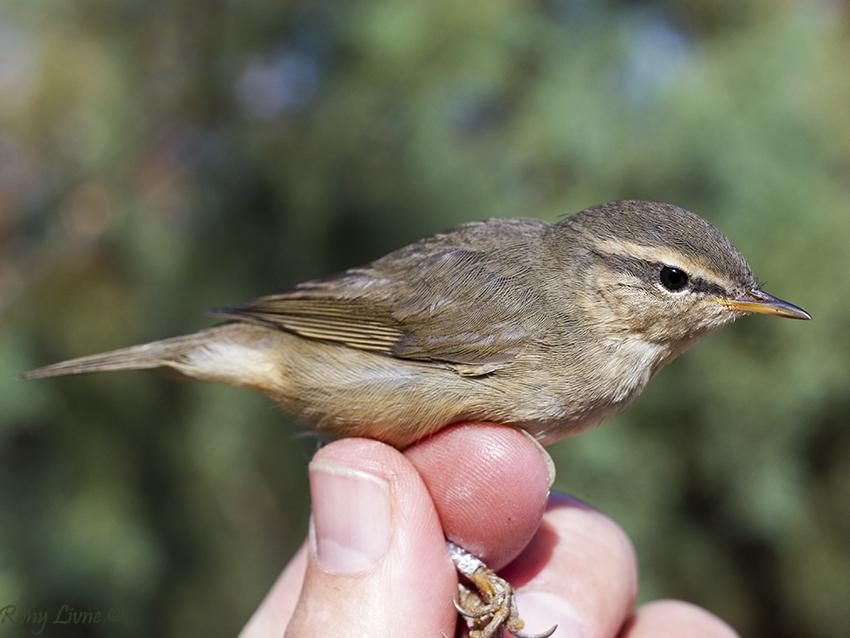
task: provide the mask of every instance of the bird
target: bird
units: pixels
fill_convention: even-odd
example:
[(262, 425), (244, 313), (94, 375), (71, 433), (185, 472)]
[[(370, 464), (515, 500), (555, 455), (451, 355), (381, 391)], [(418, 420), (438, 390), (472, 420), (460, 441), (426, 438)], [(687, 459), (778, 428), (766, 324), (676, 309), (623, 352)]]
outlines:
[[(597, 425), (628, 407), (658, 371), (705, 336), (751, 313), (809, 320), (808, 311), (763, 291), (745, 259), (720, 230), (697, 214), (670, 203), (622, 199), (591, 207), (553, 223), (534, 218), (497, 218), (467, 223), (402, 247), (370, 263), (233, 306), (210, 311), (223, 323), (194, 333), (61, 362), (24, 373), (26, 379), (104, 371), (167, 368), (187, 377), (254, 389), (264, 393), (327, 438), (370, 437), (402, 449), (448, 425), (465, 421), (488, 421), (521, 428), (545, 445)], [(506, 629), (525, 638), (510, 585), (462, 548), (449, 542), (449, 555), (475, 590), (462, 585), (456, 604), (475, 638), (501, 637)]]

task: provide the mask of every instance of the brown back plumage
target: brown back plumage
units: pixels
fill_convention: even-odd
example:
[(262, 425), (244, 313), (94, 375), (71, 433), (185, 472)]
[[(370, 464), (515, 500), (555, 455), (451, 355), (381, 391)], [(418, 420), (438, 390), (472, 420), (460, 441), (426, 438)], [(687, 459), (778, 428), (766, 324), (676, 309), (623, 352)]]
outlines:
[(429, 238), (394, 252), (366, 266), (296, 286), (293, 290), (257, 299), (238, 307), (215, 311), (219, 316), (277, 327), (305, 337), (330, 341), (405, 359), (485, 366), (487, 370), (512, 361), (538, 327), (529, 321), (530, 309), (542, 307), (543, 301), (526, 268), (513, 268), (510, 254), (519, 247), (526, 252), (549, 225), (539, 220), (513, 219), (494, 219), (462, 226), (453, 231)]

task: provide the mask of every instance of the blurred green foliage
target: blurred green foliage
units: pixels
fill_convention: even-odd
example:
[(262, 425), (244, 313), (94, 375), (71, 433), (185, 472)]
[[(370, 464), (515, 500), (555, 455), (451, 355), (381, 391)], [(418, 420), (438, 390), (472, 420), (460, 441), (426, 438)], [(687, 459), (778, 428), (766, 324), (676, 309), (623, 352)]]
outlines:
[[(660, 374), (636, 405), (613, 423), (552, 447), (559, 469), (558, 487), (583, 497), (619, 521), (634, 540), (642, 564), (642, 599), (677, 596), (707, 606), (749, 637), (835, 637), (850, 627), (850, 303), (850, 73), (850, 9), (845, 2), (504, 0), (468, 4), (441, 0), (318, 2), (278, 1), (7, 0), (0, 7), (0, 601), (31, 609), (115, 609), (117, 624), (47, 630), (46, 635), (125, 636), (232, 635), (244, 623), (306, 531), (306, 462), (317, 444), (264, 398), (229, 388), (181, 383), (138, 372), (23, 384), (15, 374), (51, 361), (191, 331), (209, 324), (199, 313), (370, 260), (402, 244), (466, 220), (504, 214), (552, 218), (599, 202), (628, 197), (669, 200), (705, 214), (731, 237), (774, 293), (806, 306), (817, 320), (808, 324), (751, 318), (712, 338)], [(5, 626), (0, 635), (29, 634), (29, 628)]]

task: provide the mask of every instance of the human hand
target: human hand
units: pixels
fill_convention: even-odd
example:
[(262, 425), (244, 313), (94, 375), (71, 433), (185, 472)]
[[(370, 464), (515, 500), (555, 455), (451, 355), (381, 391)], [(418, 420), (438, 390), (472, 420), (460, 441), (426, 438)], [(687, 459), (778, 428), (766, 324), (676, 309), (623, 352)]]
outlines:
[(321, 449), (309, 465), (313, 511), (309, 538), (284, 570), (241, 634), (245, 638), (261, 638), (266, 636), (355, 638), (400, 635), (428, 638), (454, 635), (458, 616), (451, 603), (458, 580), (445, 546), (446, 536), (483, 559), (516, 587), (520, 613), (530, 634), (558, 624), (554, 637), (687, 638), (733, 638), (737, 635), (724, 622), (698, 607), (675, 601), (658, 601), (633, 610), (637, 587), (637, 566), (632, 546), (622, 530), (608, 518), (579, 501), (563, 495), (548, 495), (554, 468), (543, 450), (515, 429), (485, 424), (465, 424), (447, 428), (402, 453), (381, 443), (363, 439), (343, 439)]

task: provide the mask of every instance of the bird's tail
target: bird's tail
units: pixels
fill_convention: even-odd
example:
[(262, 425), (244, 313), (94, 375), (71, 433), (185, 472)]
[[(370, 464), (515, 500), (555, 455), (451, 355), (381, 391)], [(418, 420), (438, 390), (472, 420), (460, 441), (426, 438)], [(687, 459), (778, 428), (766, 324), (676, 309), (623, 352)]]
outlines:
[(35, 379), (107, 371), (152, 369), (166, 367), (170, 367), (185, 373), (182, 363), (195, 352), (204, 347), (212, 341), (227, 337), (227, 332), (233, 332), (234, 324), (227, 324), (195, 333), (68, 360), (28, 371), (20, 375), (24, 379)]

